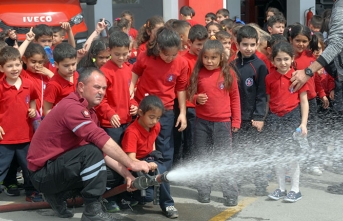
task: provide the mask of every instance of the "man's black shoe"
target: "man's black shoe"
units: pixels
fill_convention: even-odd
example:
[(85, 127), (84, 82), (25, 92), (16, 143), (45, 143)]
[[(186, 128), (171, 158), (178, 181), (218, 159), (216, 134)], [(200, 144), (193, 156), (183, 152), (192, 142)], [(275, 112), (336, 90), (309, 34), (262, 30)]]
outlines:
[(61, 193), (59, 194), (54, 194), (50, 195), (44, 194), (44, 196), (45, 200), (49, 203), (52, 208), (59, 218), (70, 218), (74, 215), (72, 211), (67, 208), (67, 204), (63, 196), (66, 194)]
[(343, 183), (339, 184), (330, 186), (327, 187), (327, 191), (330, 193), (334, 194), (338, 194), (343, 195)]
[(114, 218), (104, 210), (104, 206), (102, 204), (98, 199), (97, 201), (90, 203), (86, 205), (84, 211), (82, 215), (81, 221), (115, 221), (115, 218)]

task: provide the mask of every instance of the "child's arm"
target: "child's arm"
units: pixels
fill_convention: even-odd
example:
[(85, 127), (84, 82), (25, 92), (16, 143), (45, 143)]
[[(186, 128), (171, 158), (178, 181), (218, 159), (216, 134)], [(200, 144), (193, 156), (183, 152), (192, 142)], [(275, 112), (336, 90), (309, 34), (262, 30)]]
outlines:
[(35, 35), (32, 30), (34, 28), (32, 27), (31, 27), (29, 32), (26, 34), (26, 38), (24, 42), (22, 43), (18, 49), (20, 53), (21, 56), (23, 56), (25, 52), (27, 47), (34, 39)]
[(241, 123), (241, 111), (240, 98), (238, 85), (236, 76), (234, 75), (237, 73), (231, 72), (232, 78), (233, 76), (233, 81), (231, 86), (229, 94), (230, 98), (231, 114), (231, 122), (232, 132), (236, 132), (239, 130)]
[(314, 76), (315, 85), (315, 89), (323, 104), (322, 103), (323, 108), (327, 109), (329, 106), (329, 102), (328, 98), (327, 98), (324, 90), (321, 83), (321, 79), (318, 73), (315, 73)]
[(85, 43), (86, 47), (85, 50), (88, 51), (89, 51), (89, 49), (93, 40), (100, 35), (100, 34), (107, 26), (106, 22), (105, 24), (105, 20), (103, 17), (102, 21), (98, 22), (97, 25), (96, 29), (93, 32), (89, 37)]
[(302, 134), (305, 135), (307, 134), (307, 125), (309, 110), (309, 105), (307, 95), (307, 91), (305, 91), (300, 94), (301, 116), (301, 123), (299, 127), (300, 129), (301, 127)]
[(36, 102), (35, 100), (31, 100), (29, 104), (28, 115), (31, 119), (32, 118), (36, 117)]
[(179, 104), (180, 113), (178, 117), (176, 122), (175, 127), (178, 127), (180, 124), (180, 128), (177, 130), (180, 132), (184, 130), (187, 126), (186, 113), (186, 91), (177, 91), (177, 95)]
[(256, 107), (253, 114), (252, 125), (259, 131), (261, 131), (264, 125), (264, 119), (266, 115), (266, 104), (267, 100), (266, 89), (265, 79), (268, 73), (268, 69), (267, 68), (264, 64), (259, 67), (257, 74), (258, 73), (256, 81), (257, 85), (256, 94)]
[(3, 135), (5, 135), (5, 133), (2, 127), (0, 125), (0, 140), (4, 139), (3, 138)]
[(60, 22), (62, 28), (66, 30), (68, 34), (68, 43), (75, 48), (76, 48), (76, 45), (74, 37), (72, 30), (72, 29), (69, 22)]
[(132, 77), (130, 87), (130, 95), (132, 99), (134, 96), (134, 92), (135, 86), (138, 80), (139, 76), (133, 72), (132, 73)]
[(48, 102), (44, 100), (43, 103), (43, 107), (44, 113), (43, 113), (45, 117), (51, 110), (53, 105), (53, 103)]

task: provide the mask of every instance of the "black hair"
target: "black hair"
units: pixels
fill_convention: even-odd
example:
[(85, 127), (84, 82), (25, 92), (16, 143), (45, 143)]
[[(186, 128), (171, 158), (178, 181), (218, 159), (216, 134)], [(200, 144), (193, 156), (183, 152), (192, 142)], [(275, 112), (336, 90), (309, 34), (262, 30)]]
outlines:
[(223, 15), (223, 17), (228, 17), (229, 19), (230, 15), (229, 10), (224, 8), (220, 9), (216, 12), (216, 15), (219, 14)]
[(193, 8), (189, 6), (182, 6), (180, 9), (180, 14), (184, 16), (191, 16), (191, 17), (195, 16), (195, 12)]
[(216, 39), (220, 41), (225, 39), (229, 39), (227, 38), (231, 39), (232, 36), (227, 32), (225, 31), (220, 31), (215, 34)]
[(39, 38), (45, 35), (45, 36), (49, 36), (53, 37), (53, 31), (51, 27), (45, 24), (38, 24), (40, 25), (36, 25), (32, 30), (35, 35), (35, 39), (37, 42)]
[(256, 43), (258, 42), (259, 38), (258, 34), (255, 28), (247, 25), (240, 28), (237, 33), (237, 43), (240, 44), (243, 39), (243, 38), (256, 39)]
[(267, 42), (267, 47), (268, 47), (272, 48), (275, 44), (282, 41), (284, 42), (288, 42), (286, 38), (287, 37), (282, 36), (284, 35), (278, 34), (272, 34), (270, 38)]
[(130, 21), (122, 17), (118, 17), (120, 18), (116, 18), (113, 22), (113, 26), (111, 27), (119, 27), (121, 30), (122, 32), (123, 28), (126, 28), (128, 31), (130, 28)]
[(315, 34), (318, 40), (318, 43), (322, 46), (322, 50), (324, 50), (325, 45), (324, 38), (323, 34), (320, 32), (314, 32), (314, 36)]
[(77, 81), (78, 83), (82, 82), (83, 84), (87, 84), (87, 83), (89, 79), (89, 78), (94, 71), (98, 72), (101, 75), (105, 77), (105, 76), (101, 70), (95, 67), (87, 67), (83, 69), (81, 69), (83, 70), (79, 72), (78, 81)]
[(141, 101), (138, 108), (141, 109), (143, 114), (144, 114), (149, 111), (152, 110), (158, 109), (162, 110), (162, 114), (164, 111), (164, 106), (162, 101), (158, 96), (152, 95), (147, 95), (149, 96), (145, 96)]
[(121, 31), (116, 31), (111, 34), (109, 38), (109, 48), (111, 49), (115, 47), (125, 47), (129, 48), (130, 46), (130, 41), (129, 36), (125, 33)]
[(323, 21), (323, 20), (322, 16), (318, 15), (313, 15), (313, 16), (310, 20), (309, 24), (311, 24), (314, 28), (319, 29), (321, 28)]
[(6, 46), (0, 50), (0, 65), (2, 66), (7, 62), (13, 60), (19, 59), (21, 62), (21, 57), (20, 52), (15, 48), (10, 46)]
[(151, 32), (156, 26), (156, 25), (160, 24), (164, 24), (163, 18), (160, 16), (154, 16), (150, 18), (145, 22), (145, 23), (140, 29), (137, 38), (137, 44), (138, 46), (148, 41), (149, 41), (150, 37), (149, 33), (148, 35), (148, 31)]
[(307, 37), (309, 41), (309, 47), (312, 52), (316, 50), (318, 50), (318, 39), (316, 35), (309, 29), (309, 27), (299, 24), (297, 24), (292, 26), (286, 31), (285, 31), (287, 39), (289, 40), (293, 39), (297, 36), (299, 35), (303, 35)]
[(233, 26), (232, 30), (232, 34), (235, 36), (237, 36), (237, 34), (240, 28), (241, 29), (244, 25), (243, 24), (235, 23)]
[(52, 32), (54, 33), (58, 33), (62, 36), (65, 36), (66, 34), (66, 30), (64, 29), (60, 26), (55, 26), (53, 27), (52, 28)]
[(203, 26), (198, 24), (193, 26), (192, 26), (190, 30), (189, 29), (188, 39), (193, 43), (196, 39), (200, 40), (204, 40), (208, 38), (208, 34), (207, 29)]
[(211, 22), (209, 23), (205, 26), (208, 31), (208, 28), (211, 26), (215, 26), (220, 30), (218, 31), (225, 30), (225, 26), (224, 28), (222, 25), (215, 22)]
[(67, 43), (61, 42), (63, 43), (59, 44), (54, 48), (53, 53), (53, 57), (55, 62), (58, 63), (62, 61), (67, 58), (72, 59), (72, 58), (76, 58), (77, 54), (77, 53), (76, 49), (69, 44)]
[(110, 36), (113, 32), (117, 31), (121, 31), (122, 33), (122, 29), (116, 26), (112, 26), (108, 31), (108, 36)]
[(275, 15), (270, 17), (267, 22), (267, 26), (269, 27), (273, 27), (273, 25), (277, 23), (281, 23), (286, 25), (286, 20), (283, 15), (279, 14), (277, 14)]
[(216, 14), (212, 13), (214, 12), (210, 12), (206, 14), (205, 17), (206, 18), (208, 17), (212, 20), (210, 21), (215, 21), (216, 19)]
[(177, 32), (169, 28), (163, 27), (162, 27), (158, 29), (155, 40), (149, 43), (147, 51), (147, 55), (150, 56), (159, 56), (160, 51), (163, 51), (169, 48), (176, 47), (180, 50), (181, 45), (181, 41), (180, 37)]
[(182, 20), (177, 20), (172, 23), (172, 29), (176, 31), (179, 35), (183, 34), (188, 30), (186, 29), (191, 27), (190, 23), (186, 22), (188, 21)]
[(0, 41), (0, 50), (6, 46), (8, 46), (6, 42), (1, 40)]
[(229, 19), (225, 19), (220, 22), (220, 24), (226, 28), (226, 30), (230, 30), (234, 27), (235, 21), (231, 19), (227, 18)]
[(178, 21), (178, 19), (169, 19), (169, 20), (165, 22), (164, 26), (168, 28), (174, 28), (172, 26), (175, 21)]
[(224, 79), (224, 87), (226, 91), (230, 91), (232, 83), (234, 79), (235, 78), (231, 75), (233, 70), (229, 64), (227, 59), (225, 55), (224, 54), (224, 48), (222, 44), (219, 40), (207, 40), (204, 44), (204, 45), (198, 56), (198, 58), (193, 70), (190, 80), (190, 84), (188, 88), (188, 96), (191, 101), (197, 92), (198, 82), (198, 75), (201, 69), (204, 67), (203, 62), (203, 57), (204, 53), (208, 50), (215, 50), (215, 53), (219, 55), (220, 57), (220, 61), (219, 65), (221, 69), (221, 75)]
[(134, 16), (132, 12), (127, 10), (122, 12), (120, 17), (125, 17), (127, 15), (131, 17), (131, 28), (134, 28)]
[(29, 44), (26, 49), (24, 53), (24, 55), (26, 58), (30, 58), (37, 54), (42, 55), (43, 58), (46, 59), (47, 59), (47, 55), (44, 49), (40, 44), (36, 43), (33, 43), (33, 42)]
[(101, 52), (105, 50), (109, 47), (109, 43), (107, 38), (103, 38), (105, 39), (97, 39), (93, 41), (90, 47), (87, 55), (85, 61), (84, 59), (84, 63), (83, 67), (96, 67), (95, 64), (95, 62), (93, 62), (93, 59)]
[(272, 7), (270, 7), (266, 10), (265, 15), (267, 18), (268, 12), (271, 12), (275, 15), (282, 13), (278, 10), (279, 9)]
[(329, 34), (329, 26), (332, 10), (330, 9), (326, 9), (322, 14), (323, 21), (322, 24), (320, 31), (322, 33), (327, 32), (325, 33)]
[(271, 56), (273, 60), (277, 55), (279, 52), (283, 52), (287, 54), (292, 58), (294, 57), (294, 50), (292, 46), (289, 42), (279, 41), (281, 42), (279, 42), (273, 46)]

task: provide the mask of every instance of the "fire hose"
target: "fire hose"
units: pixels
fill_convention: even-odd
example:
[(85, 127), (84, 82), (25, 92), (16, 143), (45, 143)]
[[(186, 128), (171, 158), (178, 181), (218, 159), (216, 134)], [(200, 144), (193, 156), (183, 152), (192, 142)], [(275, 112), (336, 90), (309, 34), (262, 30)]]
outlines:
[[(131, 187), (142, 191), (142, 196), (145, 190), (151, 186), (157, 186), (164, 182), (170, 182), (167, 178), (168, 170), (162, 174), (158, 174), (153, 176), (140, 172), (138, 177), (132, 182)], [(34, 203), (13, 203), (4, 205), (0, 205), (0, 213), (7, 212), (27, 210), (43, 209), (52, 208), (47, 202), (36, 202)], [(127, 187), (126, 183), (121, 185), (113, 188), (107, 191), (103, 194), (103, 198), (106, 198), (117, 195), (126, 191)], [(75, 206), (79, 206), (83, 205), (83, 199), (80, 197), (73, 199), (68, 199), (66, 204), (70, 207)], [(156, 203), (154, 200), (154, 204)]]

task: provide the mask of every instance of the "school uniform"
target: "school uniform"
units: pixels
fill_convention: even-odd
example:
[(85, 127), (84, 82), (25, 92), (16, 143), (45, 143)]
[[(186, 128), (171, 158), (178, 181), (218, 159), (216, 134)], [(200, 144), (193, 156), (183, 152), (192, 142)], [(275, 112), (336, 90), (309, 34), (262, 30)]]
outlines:
[(185, 20), (192, 26), (196, 25), (199, 23), (191, 19), (188, 20)]
[(141, 43), (138, 47), (137, 52), (137, 59), (138, 57), (141, 53), (146, 53), (147, 47), (147, 43), (149, 42), (143, 42), (145, 43)]
[(78, 72), (75, 71), (73, 75), (73, 82), (71, 82), (65, 79), (56, 71), (46, 86), (44, 97), (44, 101), (46, 101), (53, 104), (53, 107), (60, 101), (65, 97), (69, 95), (70, 93), (75, 92), (78, 78)]
[(132, 40), (136, 40), (138, 33), (138, 31), (134, 28), (131, 27), (129, 30), (129, 34), (128, 32), (129, 36), (130, 36), (134, 39)]
[(266, 55), (257, 50), (256, 49), (256, 53), (255, 51), (256, 56), (264, 62), (268, 70), (270, 70), (271, 67), (270, 66), (271, 62), (269, 60), (266, 56)]
[(156, 141), (156, 149), (162, 152), (167, 170), (170, 170), (172, 164), (174, 151), (173, 135), (174, 121), (174, 115), (173, 111), (174, 101), (176, 97), (175, 93), (179, 91), (186, 91), (188, 66), (186, 61), (182, 57), (178, 56), (170, 63), (166, 63), (159, 57), (149, 56), (145, 53), (141, 53), (133, 67), (131, 71), (139, 76), (139, 80), (135, 94), (135, 100), (139, 103), (146, 95), (146, 94), (158, 96), (162, 101), (166, 110), (160, 119), (161, 127), (161, 131)]
[[(96, 108), (98, 119), (99, 117), (100, 124), (109, 135), (119, 144), (121, 143), (121, 140), (125, 130), (130, 122), (132, 121), (132, 117), (130, 114), (130, 106), (133, 105), (138, 106), (137, 102), (130, 98), (130, 93), (129, 89), (131, 82), (132, 77), (131, 68), (127, 64), (123, 64), (122, 68), (118, 67), (111, 59), (102, 66), (100, 70), (105, 74), (107, 85), (106, 93), (104, 98), (100, 104)], [(121, 127), (115, 128), (112, 126), (110, 121), (113, 115), (119, 115)]]

